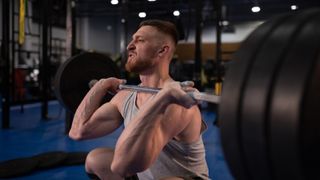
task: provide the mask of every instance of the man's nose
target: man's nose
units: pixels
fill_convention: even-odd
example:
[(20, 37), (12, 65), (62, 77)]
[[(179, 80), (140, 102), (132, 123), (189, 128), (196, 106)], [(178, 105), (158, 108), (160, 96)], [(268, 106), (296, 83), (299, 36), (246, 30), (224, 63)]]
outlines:
[(135, 47), (133, 41), (131, 41), (127, 46), (127, 50), (133, 50)]

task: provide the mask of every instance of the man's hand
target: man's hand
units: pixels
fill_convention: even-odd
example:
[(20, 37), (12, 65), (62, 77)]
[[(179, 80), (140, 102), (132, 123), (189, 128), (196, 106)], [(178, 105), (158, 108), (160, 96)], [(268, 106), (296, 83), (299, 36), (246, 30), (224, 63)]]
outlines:
[(125, 84), (126, 82), (126, 80), (122, 79), (115, 78), (113, 77), (109, 77), (111, 78), (100, 79), (93, 87), (93, 88), (98, 89), (102, 89), (111, 94), (116, 94), (119, 90), (119, 88), (118, 88), (120, 84)]
[(166, 84), (165, 84), (161, 91), (158, 93), (163, 93), (167, 95), (169, 102), (169, 103), (173, 103), (178, 104), (186, 108), (189, 108), (193, 106), (194, 105), (198, 104), (198, 101), (191, 97), (188, 93), (188, 92), (197, 91), (199, 91), (191, 86), (181, 86), (181, 83), (179, 82), (171, 82)]

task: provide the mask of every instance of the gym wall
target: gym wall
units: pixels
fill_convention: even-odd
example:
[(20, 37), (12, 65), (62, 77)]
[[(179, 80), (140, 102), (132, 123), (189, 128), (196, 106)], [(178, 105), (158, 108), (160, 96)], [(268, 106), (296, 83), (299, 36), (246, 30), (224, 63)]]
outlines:
[[(135, 19), (128, 23), (128, 28), (127, 41), (123, 38), (125, 38), (123, 34), (124, 30), (120, 16), (95, 16), (91, 17), (81, 17), (77, 18), (77, 30), (76, 37), (77, 35), (76, 45), (79, 49), (95, 51), (105, 53), (112, 55), (116, 55), (125, 49), (127, 43), (131, 38), (132, 33), (134, 32), (138, 24), (141, 19)], [(252, 21), (243, 23), (233, 24), (235, 31), (234, 33), (222, 33), (222, 43), (239, 43), (262, 22), (258, 21)], [(195, 39), (195, 30), (194, 23), (188, 23), (188, 19), (186, 17), (181, 21), (184, 29), (185, 38), (179, 42), (182, 44), (194, 43)], [(216, 40), (214, 22), (208, 22), (203, 26), (202, 42), (207, 43), (214, 43)], [(26, 36), (26, 42), (24, 45), (24, 49), (31, 51), (36, 51), (40, 46), (38, 37)], [(66, 30), (63, 28), (53, 26), (52, 32), (54, 38), (66, 39)], [(26, 18), (26, 24), (28, 19), (29, 20), (31, 29), (33, 34), (39, 34), (39, 25), (35, 22)], [(29, 0), (28, 9), (29, 13), (32, 14), (32, 4)], [(19, 0), (15, 0), (15, 11), (18, 11)], [(0, 12), (0, 24), (2, 24), (2, 15)], [(2, 3), (0, 1), (0, 8), (2, 7)], [(18, 21), (18, 17), (16, 15), (16, 21)], [(2, 28), (0, 28), (0, 33), (2, 32)], [(15, 56), (16, 60), (17, 61), (18, 56)], [(28, 28), (25, 29), (28, 33)]]

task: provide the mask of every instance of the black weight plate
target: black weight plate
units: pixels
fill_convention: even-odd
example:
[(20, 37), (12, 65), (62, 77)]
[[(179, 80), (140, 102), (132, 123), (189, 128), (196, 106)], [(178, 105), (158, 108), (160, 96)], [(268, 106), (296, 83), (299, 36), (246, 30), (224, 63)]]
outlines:
[(37, 160), (38, 162), (37, 170), (38, 169), (46, 169), (62, 165), (64, 161), (65, 161), (67, 157), (67, 153), (65, 152), (59, 151), (56, 151), (52, 152), (48, 152), (33, 156), (32, 158)]
[[(102, 78), (115, 77), (120, 78), (120, 71), (114, 62), (107, 56), (102, 54), (86, 52), (75, 56), (69, 59), (59, 67), (55, 79), (55, 93), (59, 101), (69, 110), (74, 113), (80, 103), (86, 94), (89, 90), (88, 84), (93, 78), (98, 80)], [(106, 97), (106, 101), (108, 101), (113, 97), (111, 96)]]
[(256, 56), (264, 42), (275, 27), (276, 27), (289, 15), (277, 16), (273, 21), (268, 21), (260, 26), (252, 33), (248, 37), (242, 44), (240, 48), (235, 55), (233, 62), (226, 74), (222, 92), (221, 102), (219, 106), (219, 119), (221, 119), (221, 135), (224, 154), (229, 167), (232, 173), (236, 179), (245, 180), (249, 180), (249, 174), (244, 157), (241, 138), (241, 125), (242, 121), (240, 115), (240, 106), (243, 90), (243, 85), (247, 78), (248, 72)]
[(279, 66), (282, 62), (283, 58), (287, 54), (287, 50), (296, 36), (296, 34), (305, 21), (309, 19), (309, 18), (316, 13), (314, 12), (304, 13), (298, 17), (291, 17), (286, 19), (277, 27), (273, 31), (265, 41), (256, 57), (256, 59), (253, 63), (250, 69), (250, 73), (244, 87), (242, 103), (240, 106), (242, 110), (241, 115), (242, 122), (241, 127), (241, 134), (244, 152), (250, 175), (252, 179), (263, 180), (273, 179), (271, 170), (268, 147), (269, 147), (267, 143), (270, 135), (267, 133), (268, 125), (268, 109), (270, 89), (272, 88), (274, 76), (276, 76)]
[[(319, 19), (320, 10), (317, 10), (317, 16), (310, 17), (301, 27), (299, 33), (293, 42), (284, 60), (280, 70), (276, 77), (271, 101), (270, 112), (270, 128), (271, 156), (275, 173), (275, 179), (305, 179), (304, 168), (302, 162), (302, 156), (301, 152), (302, 146), (301, 142), (302, 136), (301, 125), (305, 119), (302, 119), (304, 113), (303, 110), (303, 104), (307, 86), (313, 66), (318, 57), (320, 48), (320, 17)], [(300, 15), (311, 13), (307, 11)]]
[(16, 159), (5, 161), (0, 163), (0, 178), (9, 178), (18, 176), (25, 175), (32, 172), (34, 170), (35, 170), (38, 165), (38, 161), (37, 159), (29, 158), (18, 158), (20, 159)]
[[(320, 169), (320, 137), (320, 123), (319, 119), (320, 119), (319, 113), (320, 105), (320, 66), (320, 51), (319, 49), (316, 62), (313, 66), (314, 68), (309, 72), (311, 72), (307, 78), (309, 80), (307, 86), (305, 94), (305, 98), (302, 106), (303, 110), (302, 118), (301, 123), (301, 133), (302, 138), (301, 139), (302, 143), (301, 147), (302, 159), (302, 166), (305, 174), (307, 178), (305, 179), (320, 179), (319, 169)], [(320, 26), (319, 23), (316, 31), (319, 33), (319, 28)], [(317, 43), (320, 47), (319, 42)]]

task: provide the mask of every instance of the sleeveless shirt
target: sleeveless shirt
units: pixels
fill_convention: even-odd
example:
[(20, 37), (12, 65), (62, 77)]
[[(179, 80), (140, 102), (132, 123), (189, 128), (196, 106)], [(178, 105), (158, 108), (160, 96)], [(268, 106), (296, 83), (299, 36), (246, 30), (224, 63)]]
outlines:
[[(202, 139), (202, 135), (198, 140), (192, 143), (179, 142), (173, 139), (168, 142), (163, 149), (155, 162), (146, 170), (137, 174), (140, 180), (155, 180), (167, 177), (173, 177), (171, 176), (180, 177), (199, 177), (203, 179), (209, 179), (208, 174), (208, 169), (207, 164), (205, 158), (205, 148)], [(139, 110), (136, 103), (137, 92), (130, 92), (125, 101), (123, 106), (124, 126), (126, 127), (134, 117)]]

